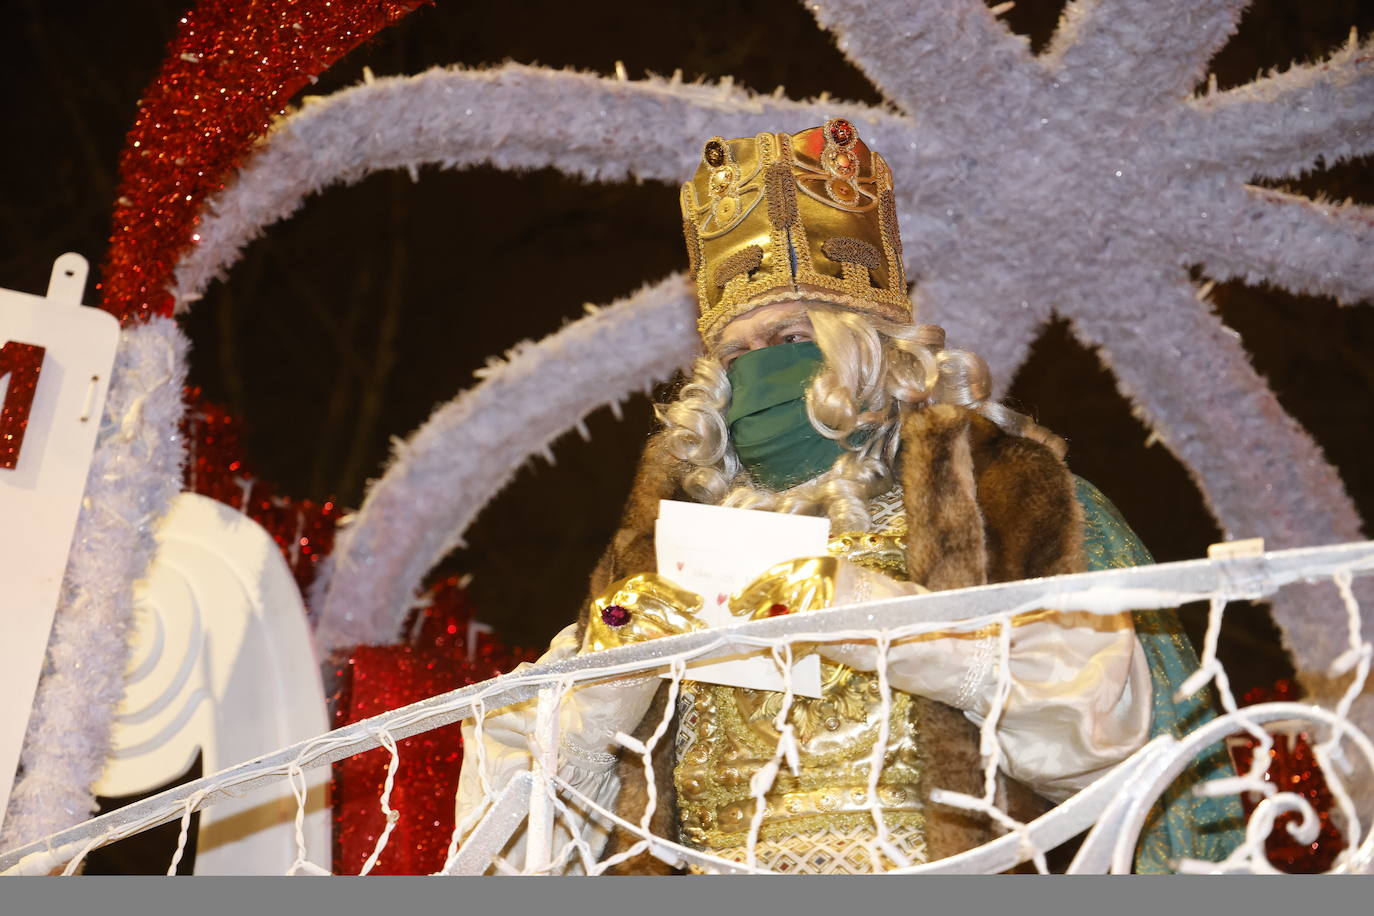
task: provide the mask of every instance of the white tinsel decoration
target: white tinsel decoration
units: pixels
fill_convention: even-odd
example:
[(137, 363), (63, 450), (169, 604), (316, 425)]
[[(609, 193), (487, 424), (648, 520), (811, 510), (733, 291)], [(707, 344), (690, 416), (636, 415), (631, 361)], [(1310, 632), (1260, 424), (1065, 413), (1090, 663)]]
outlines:
[[(1230, 91), (1191, 96), (1211, 56), (1234, 28), (1240, 2), (1080, 3), (1071, 5), (1048, 52), (1037, 58), (977, 0), (898, 6), (889, 2), (812, 4), (846, 52), (905, 115), (836, 103), (802, 103), (721, 86), (684, 85), (659, 79), (628, 81), (514, 65), (481, 71), (454, 69), (372, 82), (315, 102), (283, 122), (201, 227), (205, 242), (178, 271), (178, 301), (191, 302), (263, 226), (292, 212), (309, 193), (380, 168), (489, 164), (508, 169), (553, 166), (589, 179), (680, 179), (689, 172), (703, 137), (802, 127), (838, 113), (852, 118), (895, 168), (910, 269), (924, 318), (945, 324), (952, 340), (984, 353), (1005, 385), (1045, 322), (1055, 313), (1068, 317), (1080, 339), (1098, 348), (1143, 419), (1190, 469), (1229, 536), (1263, 536), (1275, 548), (1358, 538), (1360, 522), (1334, 471), (1252, 368), (1237, 336), (1219, 322), (1186, 271), (1195, 262), (1218, 280), (1238, 276), (1356, 302), (1374, 296), (1374, 276), (1364, 267), (1374, 249), (1369, 208), (1319, 203), (1244, 185), (1253, 175), (1282, 175), (1374, 149), (1374, 75), (1369, 46), (1352, 44), (1322, 64), (1299, 66)], [(1335, 615), (1332, 601), (1310, 597), (1275, 608), (1301, 669), (1319, 670), (1337, 649), (1325, 626), (1304, 622), (1312, 600)], [(371, 636), (389, 638), (404, 605), (349, 607), (354, 620), (392, 621)], [(606, 398), (591, 391), (565, 427)], [(417, 535), (389, 543), (398, 554), (416, 548)], [(325, 595), (324, 624), (341, 606)], [(344, 572), (332, 584), (357, 595)], [(452, 492), (428, 497), (453, 502), (470, 497)], [(358, 524), (376, 524), (368, 503)]]
[(537, 344), (522, 343), (478, 372), (484, 382), (442, 406), (406, 442), (397, 441), (388, 471), (372, 485), (363, 508), (338, 535), (332, 557), (316, 585), (317, 643), (323, 651), (350, 645), (392, 640), (401, 621), (394, 609), (410, 607), (417, 586), (438, 559), (460, 544), (462, 533), (488, 501), (510, 481), (528, 456), (541, 453), (552, 461), (550, 445), (596, 407), (617, 405), (631, 392), (643, 390), (689, 362), (696, 351), (694, 292), (682, 278), (676, 276), (640, 291), (630, 300), (597, 310)]
[(180, 488), (184, 446), (179, 430), (188, 343), (173, 319), (157, 318), (122, 331), (102, 421), (43, 670), (20, 757), (21, 770), (9, 801), (0, 850), (39, 837), (86, 819), (97, 807), (91, 789), (106, 764), (112, 720), (123, 694), (133, 617), (133, 583), (143, 577), (155, 551), (154, 526)]

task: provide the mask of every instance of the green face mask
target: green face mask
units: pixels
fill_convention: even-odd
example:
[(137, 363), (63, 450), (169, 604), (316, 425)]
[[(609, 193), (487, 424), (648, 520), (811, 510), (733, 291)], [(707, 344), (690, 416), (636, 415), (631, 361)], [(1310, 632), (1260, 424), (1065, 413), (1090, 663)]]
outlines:
[(820, 434), (809, 422), (805, 402), (806, 388), (824, 362), (816, 343), (808, 341), (755, 349), (736, 358), (727, 371), (733, 395), (726, 417), (732, 441), (740, 460), (754, 478), (775, 492), (810, 479), (830, 468), (843, 451), (839, 443)]

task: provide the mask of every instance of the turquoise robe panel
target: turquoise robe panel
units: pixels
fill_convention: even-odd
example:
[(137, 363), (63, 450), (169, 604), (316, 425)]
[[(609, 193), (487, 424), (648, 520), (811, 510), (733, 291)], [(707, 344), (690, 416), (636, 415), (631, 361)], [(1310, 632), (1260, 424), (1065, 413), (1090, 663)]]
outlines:
[[(1182, 857), (1214, 861), (1224, 859), (1243, 839), (1244, 814), (1238, 796), (1211, 798), (1193, 796), (1193, 787), (1211, 778), (1235, 775), (1226, 749), (1218, 743), (1199, 756), (1168, 789), (1151, 811), (1137, 849), (1134, 868), (1137, 873), (1172, 873), (1171, 863)], [(1173, 698), (1178, 686), (1199, 667), (1198, 658), (1173, 609), (1134, 613), (1136, 631), (1152, 674), (1153, 704), (1150, 738), (1165, 734), (1181, 738), (1216, 716), (1217, 707), (1210, 686), (1176, 703)], [(1152, 564), (1152, 556), (1111, 502), (1092, 484), (1075, 476), (1076, 495), (1084, 514), (1084, 547), (1090, 571)]]

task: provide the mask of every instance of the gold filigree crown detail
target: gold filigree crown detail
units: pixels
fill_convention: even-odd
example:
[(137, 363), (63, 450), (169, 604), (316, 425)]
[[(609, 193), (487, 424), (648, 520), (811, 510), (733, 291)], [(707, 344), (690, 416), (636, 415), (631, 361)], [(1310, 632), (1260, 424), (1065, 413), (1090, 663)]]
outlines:
[(890, 170), (880, 155), (868, 149), (848, 120), (833, 117), (823, 125), (794, 134), (761, 133), (752, 138), (707, 140), (695, 176), (681, 187), (681, 207), (690, 268), (697, 286), (700, 334), (709, 344), (730, 320), (762, 304), (801, 299), (823, 302), (901, 322), (911, 320)]

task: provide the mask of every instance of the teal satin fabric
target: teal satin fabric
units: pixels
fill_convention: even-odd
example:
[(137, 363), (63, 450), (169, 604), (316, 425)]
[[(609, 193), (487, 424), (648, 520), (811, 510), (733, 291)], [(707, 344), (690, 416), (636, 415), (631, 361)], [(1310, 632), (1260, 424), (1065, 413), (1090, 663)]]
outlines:
[[(1216, 744), (1194, 760), (1152, 808), (1136, 850), (1135, 872), (1146, 874), (1173, 873), (1172, 862), (1184, 857), (1220, 862), (1243, 841), (1244, 812), (1237, 796), (1206, 798), (1192, 795), (1193, 787), (1209, 779), (1235, 775), (1226, 748)], [(1179, 739), (1216, 716), (1216, 702), (1209, 687), (1176, 703), (1173, 697), (1180, 684), (1198, 667), (1198, 658), (1173, 609), (1134, 613), (1136, 632), (1151, 671), (1153, 707), (1150, 738), (1167, 733)], [(1153, 558), (1112, 503), (1088, 481), (1075, 477), (1076, 496), (1084, 514), (1084, 547), (1090, 571), (1153, 564)]]
[(726, 417), (735, 451), (752, 477), (766, 487), (777, 492), (810, 479), (829, 469), (842, 452), (840, 444), (816, 431), (808, 418), (805, 401), (806, 387), (823, 365), (824, 357), (815, 342), (806, 341), (754, 349), (737, 357), (727, 371), (733, 395)]

